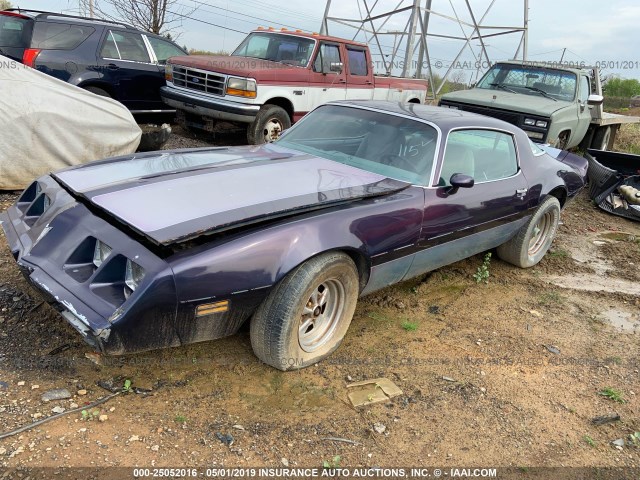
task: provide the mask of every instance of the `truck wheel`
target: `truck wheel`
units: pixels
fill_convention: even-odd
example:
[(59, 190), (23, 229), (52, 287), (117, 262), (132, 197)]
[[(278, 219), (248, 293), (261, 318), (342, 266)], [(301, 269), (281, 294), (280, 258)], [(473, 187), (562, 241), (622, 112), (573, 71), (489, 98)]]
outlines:
[(262, 106), (253, 122), (248, 126), (247, 135), (248, 144), (257, 145), (275, 141), (283, 131), (291, 126), (291, 120), (287, 112), (281, 107), (274, 105), (267, 104)]
[(560, 204), (557, 198), (549, 196), (542, 202), (528, 222), (524, 225), (512, 239), (497, 248), (497, 255), (503, 260), (521, 268), (528, 268), (537, 264), (544, 256), (548, 250), (556, 234), (560, 216)]
[(611, 126), (604, 126), (598, 128), (595, 133), (593, 139), (592, 144), (592, 148), (599, 150), (607, 150), (610, 141), (611, 135)]
[(250, 327), (250, 338), (255, 355), (266, 364), (281, 370), (299, 369), (313, 364), (330, 355), (340, 344), (349, 326), (355, 310), (359, 289), (358, 272), (353, 262), (346, 254), (333, 252), (314, 257), (293, 270), (278, 283), (254, 314)]
[(558, 149), (563, 150), (565, 149), (567, 145), (569, 140), (570, 132), (566, 131), (559, 133), (558, 137), (553, 146)]

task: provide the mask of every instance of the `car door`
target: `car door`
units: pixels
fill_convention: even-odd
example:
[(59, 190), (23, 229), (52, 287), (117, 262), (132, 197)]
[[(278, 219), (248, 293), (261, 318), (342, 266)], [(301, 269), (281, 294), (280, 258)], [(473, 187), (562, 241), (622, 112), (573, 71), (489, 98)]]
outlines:
[[(425, 205), (421, 232), (418, 244), (419, 249), (405, 278), (409, 278), (495, 247), (506, 241), (526, 222), (527, 208), (527, 182), (520, 169), (516, 141), (512, 134), (506, 131), (478, 128), (452, 130), (448, 134), (432, 186), (425, 189)], [(461, 173), (473, 177), (475, 182), (471, 188), (453, 188), (450, 181), (454, 173)]]
[[(322, 41), (318, 48), (312, 64), (312, 71), (310, 77), (311, 104), (309, 110), (329, 101), (346, 99), (346, 72), (344, 66), (344, 56), (342, 46), (338, 43), (328, 42)], [(336, 68), (340, 67), (340, 71), (332, 71), (332, 65)]]
[(369, 63), (367, 49), (364, 47), (346, 45), (347, 61), (347, 99), (372, 99), (374, 90), (373, 75)]
[(572, 143), (575, 143), (584, 137), (588, 129), (592, 119), (591, 112), (591, 108), (588, 104), (588, 98), (591, 93), (591, 86), (589, 77), (585, 75), (580, 75), (580, 79), (578, 89), (577, 124), (572, 141)]
[(159, 88), (164, 78), (164, 68), (153, 61), (152, 55), (142, 34), (138, 32), (113, 29), (108, 29), (105, 34), (99, 54), (99, 61), (104, 79), (113, 86), (117, 99), (134, 112), (140, 112), (161, 109), (163, 105), (159, 93)]

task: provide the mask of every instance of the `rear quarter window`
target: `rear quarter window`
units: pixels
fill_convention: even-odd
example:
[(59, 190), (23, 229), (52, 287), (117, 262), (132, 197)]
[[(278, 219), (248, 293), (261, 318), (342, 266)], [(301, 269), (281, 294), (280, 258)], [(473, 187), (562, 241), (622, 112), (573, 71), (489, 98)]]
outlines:
[(8, 47), (27, 48), (29, 43), (28, 36), (29, 25), (32, 20), (5, 15), (0, 15), (0, 47)]
[(74, 49), (87, 39), (91, 34), (95, 32), (95, 28), (85, 25), (81, 25), (47, 22), (36, 22), (33, 33), (32, 44), (32, 48), (49, 49), (70, 50)]

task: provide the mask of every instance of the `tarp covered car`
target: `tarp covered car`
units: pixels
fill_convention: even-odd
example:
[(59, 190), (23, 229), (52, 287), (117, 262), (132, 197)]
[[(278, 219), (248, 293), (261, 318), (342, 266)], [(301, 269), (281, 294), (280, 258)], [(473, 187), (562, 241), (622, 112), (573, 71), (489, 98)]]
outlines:
[(22, 189), (31, 183), (32, 179), (52, 171), (98, 159), (133, 153), (137, 149), (141, 136), (141, 132), (130, 112), (119, 102), (96, 95), (25, 66), (6, 57), (0, 55), (0, 157), (0, 190), (11, 190)]

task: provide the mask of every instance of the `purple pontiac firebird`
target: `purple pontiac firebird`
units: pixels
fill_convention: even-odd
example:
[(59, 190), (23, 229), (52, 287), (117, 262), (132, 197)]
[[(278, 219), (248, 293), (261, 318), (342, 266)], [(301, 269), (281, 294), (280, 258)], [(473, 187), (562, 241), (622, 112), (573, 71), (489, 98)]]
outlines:
[(363, 101), (330, 103), (314, 110), (271, 145), (166, 151), (108, 159), (60, 171), (38, 178), (0, 218), (11, 249), (20, 269), (41, 294), (98, 350), (107, 354), (122, 354), (216, 339), (233, 334), (249, 319), (253, 352), (265, 363), (283, 370), (311, 365), (335, 351), (348, 329), (358, 297), (495, 247), (500, 258), (521, 268), (531, 267), (541, 260), (554, 238), (563, 206), (583, 188), (588, 161), (567, 152), (534, 145), (521, 129), (499, 120), (454, 110), (413, 104)]

